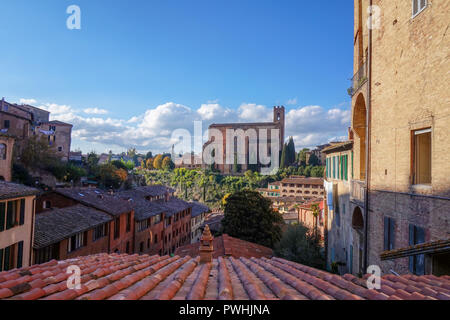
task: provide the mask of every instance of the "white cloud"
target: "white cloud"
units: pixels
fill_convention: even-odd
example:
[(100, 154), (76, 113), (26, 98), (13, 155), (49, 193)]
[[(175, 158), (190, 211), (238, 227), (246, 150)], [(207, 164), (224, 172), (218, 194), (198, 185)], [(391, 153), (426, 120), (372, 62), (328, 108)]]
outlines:
[(243, 121), (250, 122), (266, 122), (273, 121), (273, 113), (272, 109), (265, 106), (249, 103), (244, 103), (239, 107), (238, 112), (238, 118)]
[(288, 105), (296, 105), (298, 102), (298, 98), (292, 98), (294, 99), (290, 99), (285, 103)]
[[(106, 152), (110, 150), (125, 150), (130, 147), (136, 147), (139, 151), (168, 152), (175, 141), (171, 141), (171, 134), (176, 129), (185, 129), (193, 133), (193, 121), (202, 121), (203, 132), (212, 123), (245, 122), (268, 122), (273, 120), (273, 113), (272, 108), (252, 103), (244, 103), (236, 110), (214, 103), (203, 104), (197, 109), (173, 102), (169, 102), (149, 109), (143, 114), (133, 116), (128, 119), (103, 118), (78, 111), (70, 106), (51, 103), (44, 104), (40, 107), (51, 112), (51, 119), (63, 121), (73, 124), (73, 148), (82, 147), (84, 152), (92, 151), (87, 149), (95, 146), (98, 152)], [(313, 147), (317, 145), (344, 138), (350, 123), (350, 110), (338, 108), (326, 109), (320, 106), (305, 106), (291, 109), (286, 114), (286, 138), (293, 135), (297, 150), (304, 147)]]
[(28, 105), (32, 105), (38, 102), (34, 99), (20, 99), (20, 103), (23, 104)]
[(83, 110), (84, 113), (88, 114), (103, 115), (108, 114), (108, 111), (104, 109), (94, 108), (88, 108)]

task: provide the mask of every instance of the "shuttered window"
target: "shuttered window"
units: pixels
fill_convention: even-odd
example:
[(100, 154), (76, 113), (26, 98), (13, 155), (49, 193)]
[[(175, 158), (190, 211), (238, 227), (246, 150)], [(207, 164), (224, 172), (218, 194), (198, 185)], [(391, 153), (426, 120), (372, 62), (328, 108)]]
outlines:
[(14, 225), (15, 207), (15, 202), (13, 201), (9, 201), (7, 204), (7, 211), (6, 228), (7, 230), (11, 229)]
[(19, 225), (24, 225), (25, 219), (25, 199), (21, 199), (20, 202), (20, 212)]
[[(417, 275), (424, 275), (425, 271), (425, 254), (409, 257), (409, 268), (411, 272)], [(422, 228), (411, 224), (409, 227), (409, 245), (412, 246), (426, 242), (425, 241), (425, 230)]]
[(3, 270), (6, 271), (10, 270), (10, 255), (11, 247), (8, 247), (4, 249), (4, 253), (3, 266), (4, 264)]
[(21, 268), (23, 263), (23, 248), (24, 242), (22, 241), (18, 243), (18, 249), (17, 264), (16, 268)]
[(5, 202), (1, 202), (0, 205), (0, 232), (4, 231), (5, 227), (5, 223), (6, 207)]

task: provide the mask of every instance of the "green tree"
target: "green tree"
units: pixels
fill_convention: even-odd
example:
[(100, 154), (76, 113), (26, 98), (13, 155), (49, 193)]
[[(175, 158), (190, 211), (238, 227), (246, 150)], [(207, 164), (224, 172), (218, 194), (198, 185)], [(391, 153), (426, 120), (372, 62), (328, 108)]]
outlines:
[(110, 163), (110, 164), (117, 168), (118, 169), (122, 169), (126, 170), (127, 168), (124, 161), (122, 160), (115, 160)]
[(123, 169), (119, 169), (113, 165), (111, 164), (105, 164), (100, 166), (98, 179), (101, 185), (106, 188), (111, 188), (116, 189), (120, 188), (121, 184), (126, 180), (126, 171)]
[(175, 168), (175, 164), (173, 162), (170, 157), (166, 156), (163, 160), (161, 166), (163, 170), (169, 171), (174, 169)]
[(287, 148), (287, 159), (288, 165), (292, 165), (295, 163), (296, 157), (295, 146), (294, 141), (292, 136), (291, 136), (288, 143)]
[(145, 157), (145, 161), (146, 160), (153, 158), (153, 155), (151, 151), (147, 152), (147, 153)]
[(94, 152), (96, 151), (91, 151), (87, 156), (87, 164), (89, 167), (93, 167), (97, 165), (99, 161), (99, 156)]
[(288, 167), (289, 166), (288, 161), (288, 145), (284, 143), (281, 156), (280, 164), (280, 168), (282, 168), (283, 169)]
[(270, 247), (272, 247), (281, 239), (281, 228), (280, 226), (283, 222), (282, 216), (273, 210), (271, 201), (265, 198), (255, 191), (243, 190), (234, 193), (226, 199), (224, 211), (225, 215), (222, 221), (223, 232), (231, 236)]
[(311, 154), (308, 161), (308, 165), (313, 166), (318, 166), (319, 164), (319, 160), (315, 154), (311, 153)]
[(20, 155), (20, 160), (23, 165), (28, 168), (37, 169), (37, 168), (44, 169), (55, 164), (58, 160), (56, 153), (54, 148), (49, 146), (47, 139), (43, 136), (33, 136), (25, 140), (24, 148), (22, 148), (22, 152)]
[(322, 249), (320, 245), (318, 237), (312, 231), (302, 224), (295, 225), (289, 225), (287, 229), (284, 233), (279, 243), (275, 247), (274, 254), (278, 257), (316, 268), (323, 269), (325, 268), (325, 259), (322, 253)]
[(307, 156), (307, 152), (309, 152), (309, 149), (307, 148), (303, 148), (305, 149), (302, 149), (299, 153), (298, 161), (300, 165), (305, 166), (307, 165), (307, 161), (306, 160)]

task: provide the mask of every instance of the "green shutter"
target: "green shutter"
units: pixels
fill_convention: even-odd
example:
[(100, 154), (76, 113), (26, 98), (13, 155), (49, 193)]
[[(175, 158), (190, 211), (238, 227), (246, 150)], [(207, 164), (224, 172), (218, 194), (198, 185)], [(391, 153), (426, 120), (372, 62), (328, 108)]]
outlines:
[(346, 179), (348, 182), (348, 168), (349, 170), (348, 165), (348, 155), (346, 155)]
[(336, 157), (333, 157), (333, 178), (336, 178)]
[(353, 180), (354, 176), (354, 153), (352, 150), (351, 155), (351, 177)]
[(24, 225), (25, 215), (25, 199), (21, 199), (20, 204), (20, 216), (19, 225)]
[(0, 205), (0, 232), (5, 230), (5, 211), (6, 209), (5, 202), (1, 202)]
[(23, 259), (23, 249), (24, 241), (20, 241), (18, 244), (18, 251), (17, 264), (17, 268), (21, 268), (22, 267)]

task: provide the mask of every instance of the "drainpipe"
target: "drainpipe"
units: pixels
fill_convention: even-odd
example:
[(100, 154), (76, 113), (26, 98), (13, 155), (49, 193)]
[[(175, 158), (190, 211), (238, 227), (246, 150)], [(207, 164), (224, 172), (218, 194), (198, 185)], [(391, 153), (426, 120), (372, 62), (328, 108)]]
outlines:
[[(371, 17), (370, 22), (368, 45), (368, 55), (367, 60), (368, 68), (368, 83), (367, 95), (366, 134), (366, 138), (365, 181), (366, 188), (365, 193), (365, 227), (364, 234), (365, 232), (364, 251), (364, 272), (366, 272), (368, 265), (368, 246), (369, 212), (369, 194), (370, 156), (370, 152), (371, 142), (370, 138), (371, 110), (371, 95), (372, 73), (372, 24), (373, 22)], [(370, 6), (374, 5), (373, 4), (373, 0), (370, 0)]]

